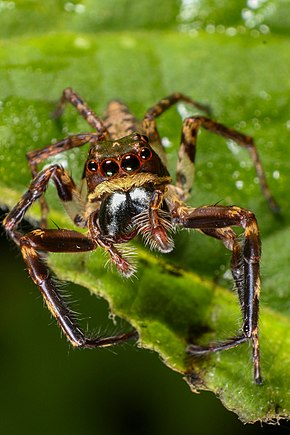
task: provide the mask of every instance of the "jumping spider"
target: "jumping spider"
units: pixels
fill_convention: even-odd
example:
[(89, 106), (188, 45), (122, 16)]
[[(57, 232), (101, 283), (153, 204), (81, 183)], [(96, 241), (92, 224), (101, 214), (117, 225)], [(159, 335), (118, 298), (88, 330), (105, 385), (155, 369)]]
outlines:
[[(259, 273), (260, 251), (259, 231), (255, 216), (251, 211), (235, 206), (212, 205), (195, 208), (186, 206), (184, 202), (190, 193), (193, 181), (197, 134), (200, 126), (248, 149), (253, 160), (263, 193), (272, 209), (278, 208), (268, 188), (255, 144), (252, 138), (220, 124), (205, 116), (190, 116), (183, 121), (183, 125), (176, 172), (176, 185), (171, 184), (172, 180), (166, 166), (165, 153), (156, 126), (156, 118), (173, 105), (179, 102), (189, 103), (209, 115), (209, 108), (180, 93), (174, 93), (163, 99), (147, 111), (142, 121), (137, 121), (125, 105), (116, 100), (109, 103), (104, 120), (97, 116), (71, 88), (66, 88), (55, 113), (59, 117), (69, 101), (96, 132), (72, 135), (58, 142), (41, 149), (30, 151), (27, 155), (33, 178), (28, 190), (4, 220), (4, 226), (8, 234), (20, 248), (30, 276), (38, 287), (48, 307), (68, 339), (74, 346), (90, 348), (114, 345), (138, 335), (135, 331), (114, 336), (90, 338), (79, 328), (72, 313), (60, 295), (43, 259), (42, 252), (86, 252), (101, 247), (107, 252), (120, 273), (126, 277), (133, 275), (134, 267), (120, 246), (140, 234), (152, 249), (168, 254), (173, 248), (174, 244), (170, 234), (175, 227), (194, 228), (207, 235), (220, 240), (232, 253), (231, 268), (237, 289), (243, 318), (242, 334), (222, 342), (204, 347), (189, 345), (186, 351), (190, 354), (202, 354), (231, 348), (252, 339), (253, 351), (254, 379), (256, 383), (261, 383), (258, 329), (258, 314), (260, 283)], [(87, 188), (85, 201), (67, 171), (60, 164), (51, 164), (38, 172), (38, 165), (46, 158), (89, 143), (89, 153), (84, 168), (83, 175)], [(86, 235), (76, 231), (64, 229), (46, 229), (46, 221), (48, 209), (44, 195), (50, 179), (54, 182), (59, 198), (76, 226), (88, 228)], [(28, 208), (39, 198), (43, 217), (39, 228), (24, 235), (18, 228)], [(233, 230), (232, 225), (244, 228), (242, 241)]]

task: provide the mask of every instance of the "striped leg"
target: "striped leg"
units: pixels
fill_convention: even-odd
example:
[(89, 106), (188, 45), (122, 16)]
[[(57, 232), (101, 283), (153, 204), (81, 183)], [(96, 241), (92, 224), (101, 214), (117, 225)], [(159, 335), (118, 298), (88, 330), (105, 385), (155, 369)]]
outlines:
[(231, 265), (231, 270), (232, 274), (238, 294), (240, 304), (243, 317), (245, 317), (245, 302), (243, 298), (244, 292), (244, 283), (243, 279), (244, 275), (243, 247), (243, 243), (239, 239), (235, 232), (229, 226), (224, 228), (204, 229), (199, 230), (204, 234), (215, 238), (219, 240), (232, 252)]
[(95, 129), (98, 133), (104, 137), (104, 139), (109, 139), (109, 134), (106, 128), (102, 119), (95, 114), (92, 110), (83, 100), (72, 88), (68, 87), (69, 88), (64, 89), (63, 94), (58, 105), (56, 110), (54, 113), (54, 117), (58, 117), (61, 116), (65, 108), (65, 105), (68, 103), (72, 104), (91, 127)]
[[(68, 206), (73, 203), (76, 203), (75, 210), (83, 211), (80, 196), (73, 180), (61, 166), (57, 165), (51, 165), (38, 173), (31, 183), (27, 191), (6, 217), (3, 222), (5, 229), (17, 245), (19, 245), (22, 234), (17, 228), (22, 220), (29, 207), (45, 193), (50, 179), (52, 179), (56, 186), (59, 197), (63, 202), (64, 206)], [(75, 215), (71, 217), (75, 220)]]
[(98, 246), (97, 242), (76, 231), (60, 229), (56, 230), (38, 229), (24, 235), (17, 229), (29, 207), (45, 192), (50, 178), (54, 181), (59, 196), (65, 205), (76, 202), (78, 198), (78, 192), (72, 179), (62, 167), (58, 165), (51, 165), (38, 173), (31, 183), (29, 189), (23, 196), (15, 207), (12, 209), (3, 222), (5, 229), (16, 244), (20, 246), (22, 254), (30, 275), (33, 280), (38, 287), (49, 309), (58, 322), (61, 328), (68, 339), (74, 346), (81, 347), (97, 347), (114, 345), (133, 337), (137, 338), (137, 334), (135, 331), (114, 336), (108, 337), (98, 337), (94, 338), (86, 337), (77, 324), (72, 313), (57, 290), (54, 281), (49, 272), (42, 257), (38, 251), (47, 252), (85, 252), (93, 250)]
[[(86, 134), (79, 134), (70, 136), (58, 142), (39, 149), (30, 151), (26, 154), (33, 178), (37, 177), (38, 171), (38, 165), (44, 160), (60, 153), (71, 149), (76, 147), (80, 147), (88, 143), (92, 144), (98, 142), (101, 136), (97, 133), (88, 133)], [(41, 219), (40, 226), (43, 228), (47, 227), (47, 218), (49, 209), (45, 199), (42, 195), (39, 199), (41, 210)]]
[[(259, 298), (260, 290), (260, 260), (261, 250), (258, 226), (254, 214), (247, 210), (237, 207), (211, 206), (193, 209), (184, 207), (175, 209), (173, 222), (178, 225), (185, 228), (194, 228), (199, 229), (206, 234), (220, 239), (233, 250), (232, 263), (232, 269), (240, 299), (243, 318), (243, 335), (232, 338), (223, 342), (203, 347), (192, 345), (188, 346), (188, 352), (193, 355), (214, 352), (233, 347), (247, 340), (251, 339), (253, 344), (253, 354), (254, 378), (256, 383), (261, 383), (259, 342), (258, 331)], [(243, 242), (239, 244), (230, 232), (226, 236), (226, 230), (232, 226), (241, 226), (244, 230)], [(217, 229), (224, 229), (225, 233), (224, 235)]]
[(58, 229), (60, 230), (43, 230), (37, 229), (20, 238), (20, 243), (21, 251), (29, 273), (32, 279), (39, 289), (51, 313), (55, 318), (67, 338), (73, 346), (84, 348), (94, 348), (115, 345), (123, 342), (131, 338), (138, 338), (136, 330), (114, 336), (104, 337), (87, 337), (77, 324), (75, 317), (59, 293), (46, 265), (41, 256), (39, 255), (38, 250), (46, 252), (85, 252), (93, 250), (97, 247), (96, 243), (77, 231)]
[(198, 109), (210, 115), (210, 110), (209, 106), (200, 103), (181, 93), (176, 92), (166, 97), (161, 100), (156, 104), (146, 111), (142, 124), (142, 128), (144, 132), (149, 138), (150, 142), (157, 153), (160, 157), (163, 163), (166, 164), (166, 157), (156, 125), (156, 118), (158, 117), (175, 104), (179, 102), (184, 102), (192, 105)]
[(217, 134), (227, 139), (232, 140), (242, 147), (247, 148), (253, 161), (260, 184), (261, 190), (271, 210), (275, 212), (279, 212), (279, 207), (270, 191), (260, 159), (256, 146), (252, 137), (243, 134), (214, 121), (209, 118), (202, 116), (197, 116), (193, 117), (185, 118), (183, 125), (179, 155), (176, 172), (176, 184), (184, 193), (184, 198), (186, 198), (190, 192), (192, 187), (194, 175), (194, 168), (196, 149), (196, 145), (198, 130), (202, 127), (213, 133)]

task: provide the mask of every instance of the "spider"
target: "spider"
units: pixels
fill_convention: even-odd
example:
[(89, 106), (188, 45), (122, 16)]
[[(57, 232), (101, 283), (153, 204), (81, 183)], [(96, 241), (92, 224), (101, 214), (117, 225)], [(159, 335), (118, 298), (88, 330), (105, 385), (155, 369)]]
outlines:
[[(253, 347), (254, 381), (261, 384), (258, 324), (259, 294), (260, 290), (259, 266), (261, 250), (258, 226), (255, 216), (251, 211), (235, 206), (211, 205), (194, 208), (186, 206), (184, 202), (190, 193), (193, 182), (197, 135), (200, 127), (231, 140), (248, 149), (253, 160), (263, 193), (271, 209), (277, 210), (277, 205), (269, 190), (256, 147), (251, 137), (238, 132), (210, 119), (208, 107), (181, 93), (174, 93), (161, 100), (147, 111), (142, 121), (138, 121), (123, 103), (114, 100), (108, 104), (104, 118), (98, 117), (72, 88), (65, 88), (54, 115), (61, 116), (67, 103), (71, 103), (94, 130), (95, 132), (76, 134), (43, 148), (28, 152), (27, 156), (33, 179), (27, 191), (5, 218), (4, 225), (7, 233), (20, 248), (30, 276), (39, 289), (49, 309), (69, 341), (76, 347), (92, 348), (115, 345), (131, 338), (139, 338), (136, 331), (105, 337), (89, 337), (79, 327), (74, 316), (60, 294), (43, 258), (43, 252), (84, 252), (102, 248), (109, 254), (109, 258), (123, 276), (130, 277), (134, 272), (134, 266), (122, 246), (140, 234), (151, 249), (164, 253), (170, 252), (175, 247), (170, 233), (177, 227), (195, 229), (206, 235), (218, 239), (232, 252), (231, 269), (238, 293), (243, 319), (241, 334), (219, 343), (212, 343), (204, 347), (189, 345), (186, 351), (192, 355), (204, 354), (231, 348), (251, 339)], [(209, 116), (189, 116), (183, 122), (176, 174), (176, 185), (173, 184), (166, 166), (165, 154), (156, 125), (156, 118), (177, 102), (185, 102), (206, 113)], [(82, 178), (86, 186), (85, 200), (67, 171), (60, 164), (51, 164), (40, 171), (37, 166), (46, 158), (89, 143), (89, 151)], [(62, 229), (48, 229), (46, 224), (48, 209), (44, 195), (50, 179), (54, 182), (59, 198), (76, 226), (88, 229), (86, 234), (74, 230)], [(18, 228), (28, 208), (39, 199), (42, 212), (40, 227), (26, 234)], [(244, 230), (242, 239), (233, 231), (232, 226), (239, 226)]]

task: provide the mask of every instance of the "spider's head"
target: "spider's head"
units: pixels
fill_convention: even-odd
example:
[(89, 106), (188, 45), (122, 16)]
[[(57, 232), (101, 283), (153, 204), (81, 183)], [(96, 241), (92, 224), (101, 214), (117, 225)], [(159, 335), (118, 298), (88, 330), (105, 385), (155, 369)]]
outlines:
[(89, 194), (94, 192), (97, 186), (104, 182), (104, 188), (109, 183), (111, 191), (115, 185), (115, 190), (121, 189), (128, 190), (138, 182), (138, 185), (146, 184), (150, 180), (157, 180), (161, 177), (169, 177), (169, 173), (161, 161), (157, 154), (150, 145), (147, 137), (138, 133), (134, 133), (120, 139), (111, 141), (101, 141), (91, 147), (85, 167), (84, 174), (87, 182)]

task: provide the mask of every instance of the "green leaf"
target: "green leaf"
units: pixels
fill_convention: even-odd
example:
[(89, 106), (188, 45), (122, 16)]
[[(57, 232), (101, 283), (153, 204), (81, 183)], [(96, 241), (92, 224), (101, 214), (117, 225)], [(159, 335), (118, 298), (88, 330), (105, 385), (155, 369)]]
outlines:
[[(48, 2), (20, 1), (16, 3), (3, 1), (0, 52), (1, 115), (0, 124), (0, 204), (12, 208), (29, 185), (30, 179), (25, 153), (68, 135), (87, 130), (87, 126), (71, 107), (66, 110), (61, 123), (54, 122), (50, 116), (63, 89), (68, 86), (74, 87), (98, 113), (102, 113), (107, 102), (113, 98), (123, 99), (139, 117), (160, 98), (176, 90), (181, 91), (212, 106), (215, 118), (228, 125), (254, 136), (272, 189), (282, 208), (281, 218), (271, 214), (259, 190), (248, 154), (238, 147), (228, 147), (224, 140), (203, 131), (199, 137), (195, 183), (190, 204), (195, 206), (214, 203), (235, 204), (254, 210), (260, 224), (263, 244), (261, 312), (261, 342), (264, 383), (260, 387), (252, 383), (251, 349), (246, 345), (199, 360), (188, 359), (184, 350), (189, 342), (204, 343), (230, 337), (236, 334), (242, 322), (236, 295), (231, 290), (233, 285), (229, 277), (230, 254), (219, 243), (194, 232), (180, 232), (175, 237), (176, 249), (171, 255), (155, 255), (137, 241), (138, 272), (133, 280), (125, 280), (105, 267), (106, 260), (101, 252), (75, 255), (63, 254), (50, 255), (49, 263), (59, 278), (75, 282), (108, 300), (113, 314), (126, 320), (140, 332), (139, 346), (157, 351), (168, 366), (186, 376), (193, 389), (209, 389), (218, 395), (226, 407), (236, 412), (243, 421), (270, 420), (290, 416), (289, 382), (290, 376), (289, 330), (290, 296), (288, 275), (290, 235), (288, 197), (289, 151), (289, 38), (285, 29), (286, 16), (279, 29), (277, 16), (287, 7), (282, 0), (274, 12), (264, 11), (264, 22), (259, 20), (254, 9), (248, 8), (254, 21), (245, 24), (240, 8), (231, 6), (223, 11), (216, 2), (207, 1), (195, 15), (185, 11), (185, 3), (177, 9), (175, 1), (162, 2), (152, 27), (152, 11), (146, 2), (137, 2), (124, 12), (130, 2), (67, 2)], [(181, 123), (177, 110), (173, 109), (157, 121), (161, 134), (169, 138), (168, 158), (170, 171), (174, 173)], [(79, 180), (87, 151), (86, 147), (58, 156), (56, 160), (69, 167), (75, 180)], [(51, 212), (50, 219), (61, 227), (72, 227), (60, 206), (54, 188), (50, 187), (47, 194)], [(27, 213), (30, 218), (37, 219), (40, 211), (36, 205)], [(272, 25), (277, 34), (269, 32)]]

